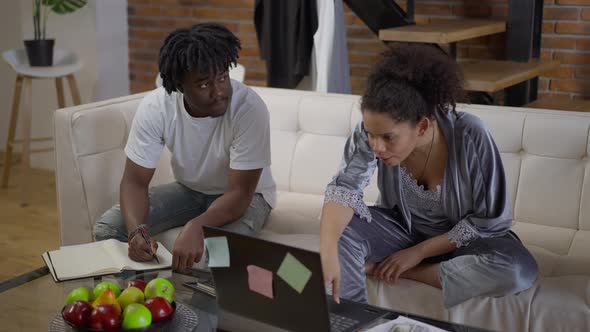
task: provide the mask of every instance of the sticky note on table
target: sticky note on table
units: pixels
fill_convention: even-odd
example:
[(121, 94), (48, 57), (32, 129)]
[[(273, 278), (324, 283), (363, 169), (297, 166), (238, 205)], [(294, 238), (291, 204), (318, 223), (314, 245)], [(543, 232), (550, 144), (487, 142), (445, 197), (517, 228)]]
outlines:
[(227, 239), (224, 235), (220, 237), (213, 237), (205, 238), (205, 246), (207, 249), (209, 258), (208, 265), (210, 267), (230, 267), (230, 259), (228, 243)]
[(302, 293), (312, 274), (312, 272), (304, 265), (292, 255), (289, 253), (287, 253), (276, 274), (299, 293)]
[(254, 265), (248, 265), (247, 268), (249, 289), (254, 292), (258, 293), (271, 299), (275, 298), (274, 297), (273, 292), (273, 272)]

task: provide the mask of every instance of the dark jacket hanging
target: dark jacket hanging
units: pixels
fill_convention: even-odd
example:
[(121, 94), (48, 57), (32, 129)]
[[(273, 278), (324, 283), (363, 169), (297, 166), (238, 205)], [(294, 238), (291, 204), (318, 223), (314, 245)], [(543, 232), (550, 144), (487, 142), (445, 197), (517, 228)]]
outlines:
[(316, 0), (256, 0), (254, 18), (255, 26), (262, 59), (266, 61), (267, 71), (267, 83), (268, 87), (295, 88), (304, 76), (309, 74), (314, 33), (317, 29), (318, 24)]

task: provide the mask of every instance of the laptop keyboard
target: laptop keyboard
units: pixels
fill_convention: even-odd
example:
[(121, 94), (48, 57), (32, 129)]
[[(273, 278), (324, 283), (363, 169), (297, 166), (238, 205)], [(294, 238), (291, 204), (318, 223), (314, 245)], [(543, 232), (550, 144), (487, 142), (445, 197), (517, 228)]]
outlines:
[(342, 316), (332, 313), (330, 313), (330, 318), (331, 330), (332, 332), (336, 332), (345, 331), (358, 324), (360, 322), (356, 320), (355, 320)]

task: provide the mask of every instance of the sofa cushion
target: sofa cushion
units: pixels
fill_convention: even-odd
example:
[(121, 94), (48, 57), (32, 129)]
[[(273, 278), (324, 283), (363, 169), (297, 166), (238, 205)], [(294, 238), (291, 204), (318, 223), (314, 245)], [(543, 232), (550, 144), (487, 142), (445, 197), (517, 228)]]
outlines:
[(581, 192), (584, 174), (585, 161), (578, 159), (555, 158), (529, 154), (523, 157), (516, 201), (514, 208), (514, 219), (542, 225), (555, 226), (577, 230), (579, 226), (579, 219)]
[(350, 119), (354, 104), (358, 101), (358, 96), (345, 96), (340, 95), (332, 97), (322, 96), (305, 97), (301, 98), (299, 116), (300, 127), (303, 132), (320, 135), (324, 135), (342, 137), (346, 137), (351, 134), (350, 127)]
[(319, 220), (321, 211), (323, 204), (323, 195), (304, 194), (292, 192), (279, 191), (277, 194), (277, 204), (270, 214), (264, 229), (270, 232), (280, 234), (319, 234), (319, 229), (320, 225)]
[(278, 190), (285, 191), (290, 191), (290, 181), (291, 175), (293, 154), (297, 143), (298, 135), (296, 132), (280, 130), (279, 129), (271, 131), (271, 153), (272, 159), (271, 170)]
[(390, 284), (370, 278), (367, 283), (370, 304), (442, 320), (499, 331), (570, 331), (573, 326), (579, 331), (587, 331), (590, 326), (590, 278), (583, 276), (556, 277), (542, 278), (532, 288), (517, 295), (509, 295), (497, 298), (491, 297), (480, 297), (471, 299), (449, 309), (444, 308), (442, 300), (442, 292), (434, 287), (410, 280), (402, 279), (396, 284)]
[(529, 331), (590, 331), (590, 280), (588, 277), (572, 276), (564, 276), (562, 277), (544, 278), (535, 290), (533, 302), (529, 309), (530, 311)]
[(155, 240), (160, 242), (161, 243), (172, 253), (174, 244), (176, 239), (180, 233), (182, 231), (183, 227), (176, 227), (163, 232), (156, 235), (154, 237)]
[(320, 135), (309, 133), (301, 133), (298, 139), (293, 156), (290, 184), (291, 191), (299, 193), (323, 195), (327, 184), (336, 173), (342, 156), (346, 139), (345, 137), (337, 136)]
[[(271, 212), (268, 220), (264, 228), (268, 231), (278, 234), (319, 234), (320, 228), (320, 220), (324, 199), (324, 195), (309, 194), (305, 194), (294, 192), (278, 191), (277, 196), (277, 205)], [(373, 204), (373, 201), (368, 198), (364, 201), (369, 205)]]
[(580, 230), (575, 233), (569, 252), (570, 256), (582, 258), (590, 260), (590, 231), (584, 230)]
[[(72, 120), (72, 128), (73, 134), (78, 138), (74, 143), (74, 148), (77, 155), (83, 155), (94, 154), (119, 148), (123, 145), (126, 140), (128, 129), (128, 125), (125, 118), (118, 107), (113, 105), (102, 108), (91, 110), (84, 112), (76, 113)], [(94, 112), (102, 112), (99, 117)]]
[[(123, 173), (123, 169), (119, 166), (125, 163), (125, 154), (120, 148), (107, 151), (78, 157), (78, 162), (80, 166), (80, 175), (85, 185), (94, 189), (85, 192), (88, 203), (87, 209), (90, 216), (89, 220), (92, 228), (94, 226), (95, 220), (103, 214), (107, 210), (119, 201), (119, 191), (120, 183)], [(111, 200), (99, 199), (107, 193)]]
[[(587, 155), (582, 159), (585, 163), (585, 171), (583, 180), (583, 184), (580, 202), (580, 220), (579, 229), (582, 230), (590, 231), (590, 159), (588, 156), (590, 155), (590, 141), (588, 147)], [(590, 138), (589, 136), (589, 142)]]
[(514, 225), (512, 229), (520, 238), (524, 243), (544, 248), (558, 255), (567, 255), (576, 231), (568, 228), (540, 225), (527, 222), (518, 221)]
[(279, 234), (275, 233), (265, 230), (263, 230), (259, 235), (260, 238), (289, 246), (295, 247), (319, 253), (320, 250), (319, 245), (320, 243), (318, 234)]
[(444, 308), (441, 291), (434, 287), (410, 280), (402, 279), (396, 284), (389, 284), (369, 277), (367, 284), (370, 303), (375, 305), (446, 321), (481, 327), (492, 330), (503, 331), (528, 331), (528, 308), (535, 292), (533, 288), (516, 296), (512, 295), (500, 298), (482, 297), (471, 299), (449, 309)]

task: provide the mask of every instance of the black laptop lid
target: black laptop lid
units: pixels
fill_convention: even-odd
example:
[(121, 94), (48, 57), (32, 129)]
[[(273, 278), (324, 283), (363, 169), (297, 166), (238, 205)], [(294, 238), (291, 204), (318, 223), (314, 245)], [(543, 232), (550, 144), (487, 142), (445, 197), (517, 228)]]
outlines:
[[(218, 305), (223, 309), (248, 318), (293, 331), (330, 331), (329, 315), (324, 285), (320, 258), (318, 253), (286, 246), (281, 244), (239, 234), (213, 227), (205, 226), (204, 231), (205, 238), (223, 236), (227, 237), (230, 256), (230, 267), (211, 267), (216, 289)], [(288, 252), (312, 272), (310, 277), (301, 294), (276, 274)], [(254, 265), (272, 272), (273, 276), (273, 300), (249, 289), (247, 265)]]

